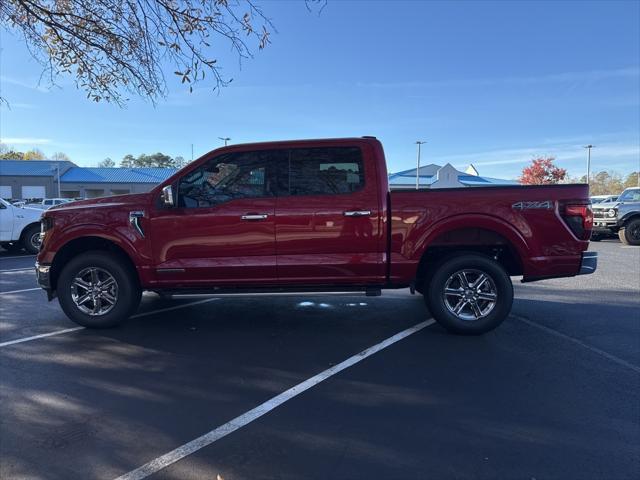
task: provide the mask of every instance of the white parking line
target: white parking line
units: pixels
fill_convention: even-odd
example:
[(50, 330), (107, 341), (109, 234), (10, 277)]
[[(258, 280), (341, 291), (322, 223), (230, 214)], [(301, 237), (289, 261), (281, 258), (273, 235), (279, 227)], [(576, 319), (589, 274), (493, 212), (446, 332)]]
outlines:
[(532, 321), (523, 317), (512, 315), (515, 318), (531, 326), (539, 329), (547, 333), (566, 340), (581, 346), (616, 363), (620, 365), (628, 368), (640, 374), (640, 367), (604, 351), (596, 347), (587, 344), (575, 338), (545, 326)]
[(137, 314), (130, 317), (131, 319), (138, 318), (154, 314), (180, 309), (185, 307), (190, 306), (201, 304), (213, 301), (218, 300), (218, 298), (207, 298), (209, 299), (200, 300), (196, 301), (165, 308)]
[(334, 375), (356, 364), (374, 354), (436, 322), (431, 319), (408, 328), (322, 372), (300, 383), (228, 422), (193, 440), (117, 478), (116, 480), (141, 480), (230, 434), (263, 416), (284, 403)]
[[(79, 326), (80, 327), (75, 327), (32, 336), (4, 342), (0, 343), (0, 348), (8, 346), (31, 341), (47, 337), (59, 335), (85, 329), (85, 327)], [(130, 317), (132, 319), (151, 315), (188, 307), (216, 300), (218, 300), (215, 298), (208, 299), (187, 303), (170, 307), (137, 314)]]
[(72, 332), (84, 329), (86, 327), (78, 327), (70, 328), (62, 330), (55, 331), (43, 334), (37, 335), (0, 343), (0, 348), (5, 347), (11, 345), (22, 343), (43, 338)]
[(12, 269), (0, 270), (0, 273), (11, 272), (17, 272), (26, 271), (35, 272), (35, 271), (34, 267), (27, 267), (25, 268), (18, 268)]
[(40, 290), (42, 290), (42, 288), (38, 287), (35, 288), (25, 289), (9, 291), (4, 292), (0, 292), (0, 295), (4, 295), (11, 294), (26, 292)]

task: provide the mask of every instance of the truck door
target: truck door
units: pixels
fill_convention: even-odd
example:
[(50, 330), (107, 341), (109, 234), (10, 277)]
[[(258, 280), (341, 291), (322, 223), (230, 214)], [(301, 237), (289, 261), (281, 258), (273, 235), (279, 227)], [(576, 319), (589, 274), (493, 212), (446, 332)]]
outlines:
[(384, 259), (377, 178), (373, 161), (366, 163), (367, 147), (349, 146), (314, 148), (294, 148), (290, 150), (288, 162), (279, 174), (279, 188), (275, 218), (278, 282), (312, 285), (361, 284), (381, 284), (384, 279)]
[(279, 152), (274, 150), (222, 154), (186, 173), (173, 189), (177, 191), (176, 206), (172, 208), (160, 208), (152, 215), (150, 236), (158, 282), (179, 286), (198, 286), (267, 284), (276, 282), (275, 231), (274, 227), (275, 199), (272, 177), (274, 173), (278, 155), (285, 156), (285, 152)]

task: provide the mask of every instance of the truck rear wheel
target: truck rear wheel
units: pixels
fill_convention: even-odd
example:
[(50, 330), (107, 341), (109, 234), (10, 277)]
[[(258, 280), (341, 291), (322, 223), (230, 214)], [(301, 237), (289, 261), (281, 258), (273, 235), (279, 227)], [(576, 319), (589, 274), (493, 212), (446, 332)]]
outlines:
[(102, 251), (91, 251), (80, 255), (72, 259), (61, 271), (57, 285), (57, 293), (61, 307), (67, 316), (76, 323), (89, 328), (106, 328), (115, 326), (128, 318), (138, 307), (141, 296), (141, 290), (137, 280), (137, 275), (121, 258), (114, 254)]
[(621, 242), (627, 245), (640, 245), (640, 218), (636, 218), (626, 223), (624, 227), (619, 230), (618, 234)]
[(488, 257), (476, 254), (464, 254), (444, 261), (429, 279), (429, 283), (424, 290), (426, 304), (436, 321), (451, 333), (469, 335), (479, 335), (494, 329), (503, 322), (511, 310), (513, 299), (513, 286), (507, 273), (499, 263)]

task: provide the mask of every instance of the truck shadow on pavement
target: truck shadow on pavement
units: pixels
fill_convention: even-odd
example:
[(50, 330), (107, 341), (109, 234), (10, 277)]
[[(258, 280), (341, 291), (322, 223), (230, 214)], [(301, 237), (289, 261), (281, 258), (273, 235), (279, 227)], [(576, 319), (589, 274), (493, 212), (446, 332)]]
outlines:
[[(609, 375), (593, 374), (601, 368), (567, 346), (511, 318), (497, 330), (482, 337), (455, 337), (434, 325), (394, 345), (291, 400), (268, 415), (162, 472), (162, 478), (261, 478), (440, 478), (456, 476), (481, 478), (514, 477), (598, 478), (603, 471), (616, 471), (625, 477), (637, 467), (633, 459), (640, 443), (633, 406), (639, 389)], [(426, 318), (422, 298), (399, 295), (386, 297), (325, 296), (220, 298), (207, 303), (133, 319), (118, 329), (98, 331), (84, 330), (38, 343), (19, 345), (1, 352), (3, 389), (0, 394), (2, 426), (2, 477), (114, 478), (230, 420), (313, 375)], [(149, 297), (144, 304), (145, 311), (175, 306), (174, 302)], [(540, 309), (541, 302), (517, 301), (516, 310)], [(543, 302), (549, 311), (567, 307), (559, 302)]]

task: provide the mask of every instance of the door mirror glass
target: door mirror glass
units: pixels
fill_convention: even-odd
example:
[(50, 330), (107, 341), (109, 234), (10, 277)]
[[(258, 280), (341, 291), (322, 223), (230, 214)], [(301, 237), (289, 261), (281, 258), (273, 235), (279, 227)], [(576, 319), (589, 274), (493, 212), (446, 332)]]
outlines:
[(175, 205), (174, 198), (171, 185), (168, 185), (162, 188), (162, 202), (164, 206), (172, 207)]

